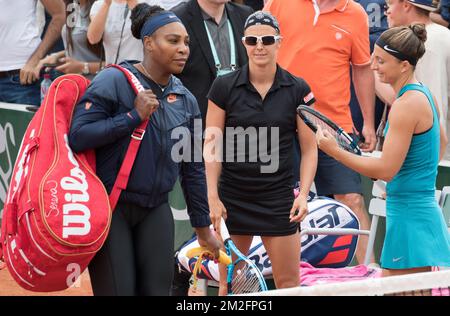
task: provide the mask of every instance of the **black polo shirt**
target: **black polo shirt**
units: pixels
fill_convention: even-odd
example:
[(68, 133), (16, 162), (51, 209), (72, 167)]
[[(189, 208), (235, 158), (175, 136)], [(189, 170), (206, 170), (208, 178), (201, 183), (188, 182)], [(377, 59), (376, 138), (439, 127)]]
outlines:
[[(293, 170), (293, 147), (296, 134), (296, 109), (298, 105), (303, 104), (312, 105), (315, 100), (310, 88), (304, 80), (295, 76), (278, 66), (274, 82), (263, 101), (258, 93), (249, 80), (249, 69), (247, 64), (240, 69), (224, 76), (215, 79), (207, 97), (221, 108), (226, 111), (222, 171), (219, 183), (220, 189), (228, 193), (247, 197), (252, 194), (268, 197), (283, 194), (292, 194)], [(245, 139), (245, 150), (238, 150), (238, 145), (237, 139)], [(254, 135), (256, 130), (256, 137), (250, 137), (249, 134)]]

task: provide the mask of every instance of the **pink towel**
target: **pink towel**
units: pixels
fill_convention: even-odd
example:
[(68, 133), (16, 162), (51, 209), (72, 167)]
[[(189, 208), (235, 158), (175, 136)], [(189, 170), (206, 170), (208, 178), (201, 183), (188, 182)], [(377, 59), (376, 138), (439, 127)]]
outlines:
[(351, 281), (362, 280), (370, 278), (376, 278), (381, 277), (381, 269), (370, 268), (364, 265), (360, 265), (352, 267), (338, 268), (316, 268), (305, 262), (300, 262), (300, 281), (302, 286), (308, 286), (322, 284), (341, 282), (346, 282)]
[[(352, 267), (338, 268), (316, 268), (305, 262), (300, 262), (300, 280), (301, 286), (309, 286), (323, 284), (361, 280), (372, 278), (377, 278), (381, 277), (381, 269), (371, 268), (364, 265), (360, 265)], [(432, 289), (432, 296), (450, 296), (450, 292), (448, 288), (439, 289)]]

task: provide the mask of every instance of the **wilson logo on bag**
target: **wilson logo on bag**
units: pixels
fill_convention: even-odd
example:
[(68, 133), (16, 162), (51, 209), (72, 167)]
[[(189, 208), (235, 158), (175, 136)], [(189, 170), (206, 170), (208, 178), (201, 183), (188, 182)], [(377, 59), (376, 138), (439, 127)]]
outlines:
[[(120, 189), (116, 191), (116, 198), (109, 197), (102, 183), (95, 173), (95, 152), (91, 151), (75, 154), (70, 148), (68, 142), (68, 134), (74, 109), (90, 82), (81, 75), (65, 75), (55, 80), (41, 106), (31, 121), (25, 133), (15, 166), (5, 204), (0, 241), (0, 259), (3, 258), (13, 278), (25, 289), (42, 292), (54, 291), (66, 289), (74, 283), (106, 240), (109, 230), (112, 212), (120, 194)], [(116, 67), (122, 69), (130, 82), (132, 74), (128, 70)], [(136, 92), (144, 88), (133, 86)]]

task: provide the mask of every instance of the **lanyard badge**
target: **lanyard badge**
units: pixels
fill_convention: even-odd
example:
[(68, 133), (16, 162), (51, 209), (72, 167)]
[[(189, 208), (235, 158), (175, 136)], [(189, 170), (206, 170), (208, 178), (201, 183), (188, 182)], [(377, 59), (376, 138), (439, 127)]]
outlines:
[(232, 72), (237, 69), (236, 58), (236, 53), (234, 37), (231, 24), (227, 19), (227, 24), (228, 28), (230, 45), (230, 66), (224, 69), (220, 62), (217, 51), (215, 46), (211, 35), (205, 20), (204, 23), (205, 27), (208, 37), (215, 64), (216, 70), (216, 76), (218, 77)]

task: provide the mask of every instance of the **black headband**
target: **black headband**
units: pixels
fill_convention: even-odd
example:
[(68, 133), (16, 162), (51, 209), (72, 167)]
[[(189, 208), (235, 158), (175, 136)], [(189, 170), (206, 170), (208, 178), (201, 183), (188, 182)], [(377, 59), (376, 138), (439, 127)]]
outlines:
[(416, 66), (418, 59), (407, 55), (391, 47), (387, 44), (380, 38), (379, 37), (375, 44), (384, 50), (391, 55), (402, 61), (408, 61), (412, 66)]
[(245, 30), (249, 27), (255, 25), (267, 25), (273, 27), (279, 34), (280, 32), (279, 26), (278, 22), (275, 17), (270, 14), (270, 13), (262, 11), (257, 11), (249, 16), (246, 21), (244, 26), (244, 30)]

